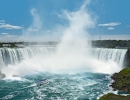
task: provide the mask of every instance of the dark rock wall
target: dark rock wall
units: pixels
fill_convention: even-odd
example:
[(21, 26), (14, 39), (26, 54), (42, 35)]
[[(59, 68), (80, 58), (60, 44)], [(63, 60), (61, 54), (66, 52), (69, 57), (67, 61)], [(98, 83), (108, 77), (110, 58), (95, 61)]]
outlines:
[(130, 67), (130, 49), (128, 49), (126, 54), (125, 57), (123, 65), (125, 67)]

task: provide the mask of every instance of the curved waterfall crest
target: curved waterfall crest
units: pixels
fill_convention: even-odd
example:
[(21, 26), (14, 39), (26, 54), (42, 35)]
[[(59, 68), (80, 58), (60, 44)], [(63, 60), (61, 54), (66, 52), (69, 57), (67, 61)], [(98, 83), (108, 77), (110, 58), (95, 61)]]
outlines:
[[(1, 66), (4, 66), (13, 65), (17, 64), (23, 60), (29, 59), (33, 57), (38, 56), (38, 55), (43, 57), (44, 56), (49, 54), (55, 51), (56, 51), (56, 47), (52, 46), (42, 46), (40, 47), (33, 47), (17, 48), (0, 48), (0, 62)], [(127, 49), (115, 49), (99, 48), (92, 48), (91, 51), (91, 55), (93, 59), (96, 59), (107, 63), (107, 62), (111, 61), (116, 62), (119, 67), (122, 67), (126, 52), (127, 52)]]
[(124, 60), (126, 52), (127, 52), (127, 49), (114, 49), (100, 48), (94, 48), (93, 51), (93, 58), (97, 59), (104, 62), (112, 61), (117, 63), (119, 67), (122, 67), (123, 65)]
[(8, 66), (9, 64), (12, 65), (18, 64), (20, 62), (25, 59), (28, 59), (33, 57), (37, 55), (44, 55), (53, 51), (54, 49), (54, 47), (26, 47), (24, 48), (0, 48), (0, 62), (1, 66)]

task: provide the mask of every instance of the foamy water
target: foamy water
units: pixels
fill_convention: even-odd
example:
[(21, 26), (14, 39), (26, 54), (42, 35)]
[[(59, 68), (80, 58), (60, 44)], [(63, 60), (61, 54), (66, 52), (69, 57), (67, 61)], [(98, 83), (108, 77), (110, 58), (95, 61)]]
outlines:
[[(38, 100), (40, 99), (45, 100), (55, 100), (53, 99), (60, 100), (71, 99), (75, 100), (80, 99), (95, 99), (95, 100), (101, 95), (105, 93), (110, 90), (108, 85), (110, 81), (109, 76), (110, 75), (105, 74), (101, 74), (91, 73), (85, 72), (87, 73), (69, 74), (62, 74), (44, 73), (34, 74), (26, 76), (21, 78), (21, 80), (12, 80), (8, 79), (2, 80), (0, 82), (0, 99), (4, 100), (5, 99), (13, 99), (24, 100), (22, 99), (31, 100), (29, 99)], [(43, 78), (47, 78), (49, 82), (49, 84), (44, 84), (41, 86), (37, 86), (36, 84), (38, 80), (42, 79)]]

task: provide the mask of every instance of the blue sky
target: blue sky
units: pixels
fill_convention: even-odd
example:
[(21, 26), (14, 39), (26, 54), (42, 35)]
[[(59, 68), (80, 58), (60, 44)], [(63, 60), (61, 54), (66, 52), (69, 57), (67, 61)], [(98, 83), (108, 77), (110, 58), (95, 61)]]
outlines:
[[(65, 10), (72, 12), (78, 10), (84, 2), (84, 0), (1, 0), (0, 3), (0, 34), (1, 38), (4, 37), (12, 37), (12, 38), (16, 36), (23, 36), (28, 32), (25, 30), (30, 29), (31, 31), (35, 31), (35, 34), (42, 35), (40, 34), (45, 34), (44, 32), (40, 33), (36, 33), (37, 28), (41, 30), (48, 31), (55, 29), (53, 28), (59, 25), (66, 26), (68, 22), (64, 19), (58, 16), (62, 15), (62, 12)], [(130, 0), (89, 0), (92, 1), (88, 4), (86, 8), (94, 19), (94, 23), (95, 23), (93, 27), (88, 29), (90, 35), (94, 36), (95, 35), (128, 35), (127, 38), (130, 36)], [(33, 21), (36, 19), (37, 23)], [(51, 32), (47, 34), (51, 35)], [(38, 25), (33, 25), (36, 24)]]

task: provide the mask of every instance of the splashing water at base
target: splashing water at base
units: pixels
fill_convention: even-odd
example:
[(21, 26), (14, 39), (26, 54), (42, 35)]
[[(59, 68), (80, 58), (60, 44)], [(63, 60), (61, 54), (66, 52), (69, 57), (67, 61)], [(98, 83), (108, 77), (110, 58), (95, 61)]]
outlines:
[[(90, 72), (94, 72), (111, 74), (118, 71), (122, 69), (122, 64), (124, 60), (125, 54), (127, 50), (107, 49), (88, 49), (86, 54), (81, 52), (77, 50), (77, 52), (69, 52), (67, 53), (66, 51), (61, 53), (58, 52), (57, 53), (55, 48), (50, 46), (51, 47), (35, 47), (25, 48), (18, 50), (13, 50), (15, 55), (16, 55), (15, 52), (19, 52), (21, 56), (22, 57), (26, 57), (21, 61), (22, 62), (15, 65), (10, 65), (3, 67), (2, 68), (2, 73), (6, 74), (6, 77), (17, 76), (21, 76), (39, 72), (45, 72), (60, 73), (58, 74), (65, 73), (76, 73), (89, 71)], [(28, 48), (30, 51), (27, 55), (26, 49), (28, 52)], [(32, 55), (32, 58), (29, 58), (29, 54)], [(39, 53), (39, 48), (42, 51), (40, 52)], [(13, 56), (14, 55), (9, 55), (12, 56), (11, 59)], [(46, 51), (47, 50), (49, 51)]]
[[(70, 99), (74, 100), (83, 99), (92, 99), (96, 100), (100, 95), (105, 93), (106, 92), (111, 90), (108, 87), (108, 85), (110, 81), (109, 76), (105, 74), (84, 73), (72, 74), (60, 74), (44, 73), (40, 73), (38, 74), (25, 76), (24, 78), (21, 78), (21, 81), (15, 80), (1, 80), (0, 83), (0, 99), (11, 99), (24, 100), (22, 99), (31, 100), (29, 99), (36, 100), (40, 100), (38, 99), (47, 100), (61, 100)], [(36, 86), (35, 83), (36, 81), (41, 79), (43, 77), (48, 79), (49, 83), (50, 84), (45, 84), (41, 86)]]

